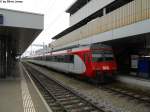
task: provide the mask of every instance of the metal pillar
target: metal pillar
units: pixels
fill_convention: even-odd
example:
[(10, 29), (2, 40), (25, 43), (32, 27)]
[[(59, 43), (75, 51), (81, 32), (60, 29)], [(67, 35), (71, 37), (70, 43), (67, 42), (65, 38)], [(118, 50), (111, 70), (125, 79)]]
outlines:
[(6, 78), (7, 76), (11, 76), (12, 72), (13, 68), (14, 70), (15, 62), (15, 55), (11, 46), (12, 46), (11, 43), (13, 41), (9, 40), (9, 38), (5, 36), (6, 37), (0, 37), (0, 78)]
[(7, 73), (7, 63), (6, 52), (6, 48), (7, 42), (5, 41), (8, 41), (4, 38), (0, 39), (0, 78), (5, 78)]

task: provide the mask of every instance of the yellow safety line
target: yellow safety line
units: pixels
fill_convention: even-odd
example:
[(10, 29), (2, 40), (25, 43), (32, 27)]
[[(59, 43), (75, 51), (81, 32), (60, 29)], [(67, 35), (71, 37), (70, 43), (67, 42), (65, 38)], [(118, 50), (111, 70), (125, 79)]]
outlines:
[(21, 71), (21, 86), (22, 96), (23, 104), (24, 112), (36, 112), (32, 99), (30, 94), (29, 91), (25, 78), (24, 78), (22, 70)]

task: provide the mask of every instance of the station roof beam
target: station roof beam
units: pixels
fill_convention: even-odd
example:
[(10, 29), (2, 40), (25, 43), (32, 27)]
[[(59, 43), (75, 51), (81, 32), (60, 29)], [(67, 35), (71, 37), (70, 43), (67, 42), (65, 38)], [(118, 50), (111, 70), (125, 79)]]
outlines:
[(43, 29), (44, 25), (43, 23), (44, 19), (44, 15), (40, 14), (26, 12), (13, 10), (5, 9), (0, 8), (0, 39), (4, 39), (4, 38), (8, 40), (9, 44), (9, 46), (12, 51), (15, 55), (21, 55), (28, 47), (33, 41), (41, 32)]

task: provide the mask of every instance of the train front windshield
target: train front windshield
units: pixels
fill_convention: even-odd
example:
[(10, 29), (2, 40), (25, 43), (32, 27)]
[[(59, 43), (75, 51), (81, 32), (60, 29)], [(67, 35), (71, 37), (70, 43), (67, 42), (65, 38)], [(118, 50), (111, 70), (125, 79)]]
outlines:
[(109, 61), (113, 61), (114, 60), (114, 56), (112, 51), (110, 50), (96, 50), (92, 51), (92, 62), (96, 62)]

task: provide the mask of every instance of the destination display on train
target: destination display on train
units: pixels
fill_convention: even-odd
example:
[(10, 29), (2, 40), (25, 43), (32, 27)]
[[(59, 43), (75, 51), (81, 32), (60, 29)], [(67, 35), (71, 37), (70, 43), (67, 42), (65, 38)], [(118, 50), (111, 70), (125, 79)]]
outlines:
[(3, 16), (4, 15), (0, 14), (0, 24), (3, 24)]

